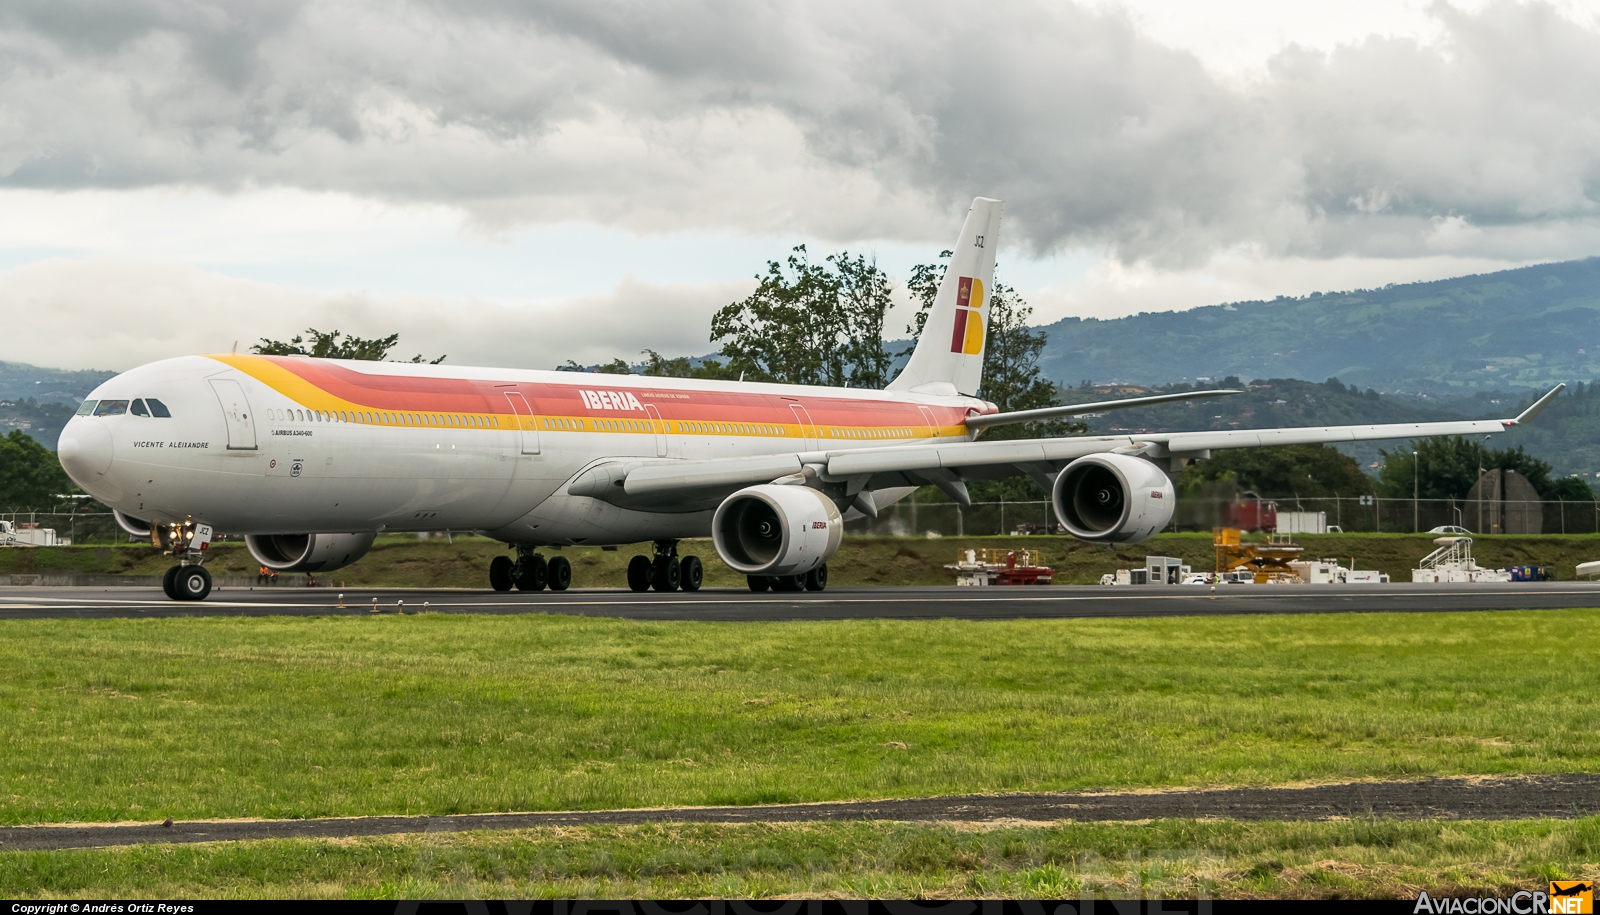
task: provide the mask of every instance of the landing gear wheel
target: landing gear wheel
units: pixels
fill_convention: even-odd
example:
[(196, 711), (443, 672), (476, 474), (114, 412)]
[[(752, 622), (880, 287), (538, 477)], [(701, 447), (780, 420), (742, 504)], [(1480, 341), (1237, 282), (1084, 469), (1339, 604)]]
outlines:
[(212, 586), (212, 577), (203, 567), (193, 566), (181, 567), (174, 579), (175, 590), (180, 600), (201, 601), (208, 596)]
[(805, 574), (797, 574), (772, 577), (773, 586), (774, 590), (788, 592), (797, 592), (805, 589)]
[(572, 573), (569, 560), (561, 555), (549, 560), (547, 567), (549, 588), (553, 591), (564, 591), (570, 586)]
[(642, 555), (636, 555), (630, 561), (627, 571), (627, 580), (629, 588), (636, 592), (643, 592), (650, 588), (652, 573), (652, 563), (650, 558)]
[(681, 581), (681, 563), (677, 558), (657, 556), (652, 564), (651, 586), (659, 592), (677, 591)]
[(515, 583), (518, 590), (525, 591), (542, 591), (546, 588), (548, 571), (547, 564), (543, 557), (536, 554), (524, 559), (521, 563), (521, 573), (516, 578)]
[(748, 588), (753, 592), (765, 592), (772, 586), (773, 580), (766, 576), (751, 575), (747, 577)]
[(805, 574), (805, 590), (819, 592), (825, 590), (828, 579), (828, 572), (826, 563)]
[(176, 589), (175, 581), (178, 574), (181, 570), (183, 566), (175, 565), (168, 569), (164, 575), (162, 585), (165, 595), (172, 600), (181, 600), (183, 599)]
[(680, 587), (687, 592), (698, 591), (701, 586), (703, 575), (703, 567), (701, 561), (696, 556), (687, 556), (680, 561)]
[(494, 558), (489, 567), (489, 579), (492, 589), (498, 592), (507, 592), (513, 587), (512, 572), (514, 564), (510, 557), (502, 555)]

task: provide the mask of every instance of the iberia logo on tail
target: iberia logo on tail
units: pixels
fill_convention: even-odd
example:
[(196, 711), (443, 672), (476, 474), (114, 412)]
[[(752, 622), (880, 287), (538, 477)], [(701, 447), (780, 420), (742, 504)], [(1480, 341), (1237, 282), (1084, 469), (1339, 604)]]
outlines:
[(982, 352), (985, 339), (985, 330), (981, 311), (984, 304), (985, 291), (981, 280), (970, 277), (959, 277), (951, 352), (976, 355)]

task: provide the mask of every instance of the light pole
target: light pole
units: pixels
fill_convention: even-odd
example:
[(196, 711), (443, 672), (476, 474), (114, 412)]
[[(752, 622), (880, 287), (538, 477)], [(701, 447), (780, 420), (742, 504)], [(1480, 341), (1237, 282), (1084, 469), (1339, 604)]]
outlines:
[(1414, 533), (1418, 533), (1420, 529), (1418, 521), (1418, 502), (1419, 488), (1418, 451), (1414, 450), (1413, 455), (1414, 483), (1413, 508), (1414, 508)]

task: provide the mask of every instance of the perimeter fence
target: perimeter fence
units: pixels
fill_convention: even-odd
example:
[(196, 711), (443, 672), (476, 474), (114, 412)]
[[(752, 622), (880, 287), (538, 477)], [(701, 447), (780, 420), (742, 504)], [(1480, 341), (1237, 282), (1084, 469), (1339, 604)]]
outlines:
[[(1329, 531), (1400, 533), (1426, 532), (1439, 526), (1455, 526), (1474, 533), (1600, 534), (1600, 500), (1527, 502), (1481, 503), (1462, 499), (1393, 500), (1371, 497), (1288, 498), (1276, 499), (1279, 529), (1316, 533), (1316, 513)], [(952, 502), (904, 500), (881, 509), (877, 518), (862, 517), (845, 522), (847, 533), (872, 536), (984, 536), (1064, 533), (1048, 501), (985, 501), (964, 507)], [(120, 528), (110, 513), (78, 512), (0, 512), (0, 519), (13, 522), (23, 534), (32, 529), (54, 529), (58, 543), (105, 545), (138, 541)], [(1238, 523), (1238, 504), (1225, 499), (1180, 498), (1169, 531), (1208, 531)], [(219, 532), (218, 539), (228, 539), (226, 532)]]
[[(1436, 527), (1454, 526), (1476, 533), (1600, 534), (1600, 501), (1563, 501), (1482, 503), (1463, 499), (1385, 499), (1378, 497), (1291, 498), (1267, 499), (1277, 504), (1278, 528), (1310, 533), (1323, 526), (1327, 531), (1401, 533), (1427, 532)], [(881, 510), (877, 518), (859, 518), (845, 524), (850, 533), (886, 536), (974, 536), (1064, 533), (1048, 501), (975, 502), (967, 508), (952, 502), (902, 501)], [(1240, 503), (1221, 498), (1180, 498), (1168, 531), (1210, 531), (1219, 527), (1238, 525)]]

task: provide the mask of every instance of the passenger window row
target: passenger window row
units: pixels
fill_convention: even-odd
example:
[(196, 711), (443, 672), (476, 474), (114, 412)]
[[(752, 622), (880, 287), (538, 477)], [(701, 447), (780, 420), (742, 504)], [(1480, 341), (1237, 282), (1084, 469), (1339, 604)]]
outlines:
[(101, 417), (129, 414), (149, 418), (171, 418), (171, 412), (164, 403), (154, 398), (141, 398), (130, 401), (125, 399), (85, 400), (79, 407), (75, 415)]
[(737, 434), (782, 436), (787, 435), (786, 427), (762, 424), (699, 422), (680, 422), (679, 431), (718, 434)]
[(287, 422), (333, 422), (466, 428), (499, 428), (498, 417), (466, 414), (428, 414), (358, 411), (323, 411), (289, 408), (268, 410), (269, 419)]

